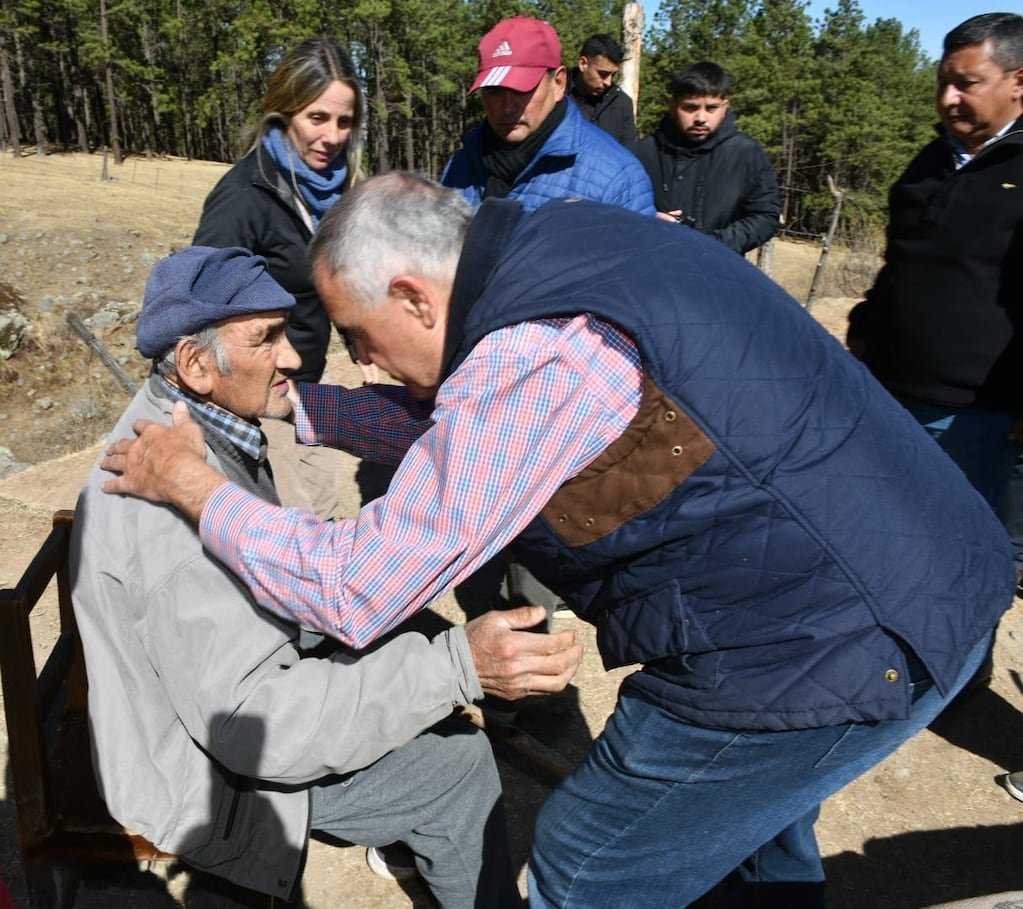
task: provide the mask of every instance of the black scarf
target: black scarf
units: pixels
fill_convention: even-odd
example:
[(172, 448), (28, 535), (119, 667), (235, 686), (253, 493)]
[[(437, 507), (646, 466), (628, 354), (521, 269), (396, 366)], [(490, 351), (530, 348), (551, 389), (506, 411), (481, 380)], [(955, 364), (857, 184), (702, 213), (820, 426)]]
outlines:
[(503, 198), (508, 194), (518, 176), (533, 159), (553, 132), (562, 121), (567, 113), (567, 99), (562, 98), (533, 134), (518, 143), (509, 143), (501, 139), (485, 120), (482, 128), (481, 141), (483, 163), (489, 175), (483, 194), (484, 198)]

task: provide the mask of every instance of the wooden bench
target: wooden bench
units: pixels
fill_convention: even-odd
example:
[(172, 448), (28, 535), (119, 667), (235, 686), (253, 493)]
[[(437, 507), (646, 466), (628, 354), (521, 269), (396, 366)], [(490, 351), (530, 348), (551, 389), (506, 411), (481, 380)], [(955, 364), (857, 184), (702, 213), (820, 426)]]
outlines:
[[(0, 663), (8, 739), (8, 757), (17, 813), (17, 826), (31, 908), (72, 906), (78, 882), (78, 867), (84, 862), (174, 860), (145, 839), (112, 821), (98, 792), (93, 773), (87, 715), (87, 682), (79, 634), (71, 604), (68, 556), (73, 511), (57, 511), (52, 530), (16, 586), (0, 591)], [(29, 614), (55, 582), (59, 607), (60, 633), (41, 670), (37, 674)]]

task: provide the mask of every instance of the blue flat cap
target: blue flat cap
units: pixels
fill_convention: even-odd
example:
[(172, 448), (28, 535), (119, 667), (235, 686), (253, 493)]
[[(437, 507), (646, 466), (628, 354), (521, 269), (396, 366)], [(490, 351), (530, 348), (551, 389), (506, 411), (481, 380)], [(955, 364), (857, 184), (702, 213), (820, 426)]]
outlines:
[(295, 298), (283, 289), (268, 273), (265, 259), (239, 247), (221, 248), (193, 246), (172, 254), (158, 262), (150, 273), (137, 326), (137, 349), (147, 358), (160, 357), (182, 337), (194, 334), (210, 325), (231, 317), (278, 310), (287, 310), (295, 305)]

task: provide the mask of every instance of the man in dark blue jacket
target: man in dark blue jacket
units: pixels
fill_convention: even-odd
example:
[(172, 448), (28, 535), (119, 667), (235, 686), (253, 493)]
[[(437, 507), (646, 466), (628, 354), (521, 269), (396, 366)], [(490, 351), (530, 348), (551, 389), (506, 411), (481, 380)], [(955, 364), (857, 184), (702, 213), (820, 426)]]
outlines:
[[(463, 147), (449, 162), (440, 182), (458, 189), (475, 206), (486, 198), (511, 198), (532, 210), (553, 199), (570, 197), (596, 200), (647, 214), (654, 214), (650, 182), (636, 158), (602, 129), (597, 116), (583, 116), (587, 106), (565, 99), (568, 75), (561, 61), (561, 42), (551, 25), (533, 18), (518, 16), (498, 23), (480, 42), (478, 74), (470, 91), (481, 91), (486, 119), (464, 137)], [(504, 588), (510, 603), (541, 603), (551, 616), (560, 600), (513, 560), (507, 560)], [(624, 102), (617, 103), (615, 111), (624, 110)], [(631, 101), (624, 95), (632, 118)], [(594, 66), (603, 58), (594, 54)], [(601, 44), (612, 56), (615, 51)]]
[[(250, 499), (179, 443), (189, 428), (147, 427), (138, 440), (115, 445), (104, 466), (126, 473), (107, 488), (175, 504), (198, 522), (204, 545), (250, 586), (259, 605), (337, 635), (365, 620), (384, 630), (512, 543), (525, 565), (594, 627), (606, 667), (637, 666), (623, 684), (615, 710), (579, 768), (557, 789), (539, 815), (530, 872), (531, 907), (686, 907), (736, 868), (751, 893), (744, 905), (822, 907), (825, 877), (812, 827), (821, 801), (873, 766), (935, 717), (982, 660), (998, 618), (1011, 602), (1014, 580), (1009, 542), (990, 508), (898, 403), (779, 286), (714, 240), (653, 218), (586, 201), (554, 201), (531, 213), (506, 200), (487, 201), (475, 213), (455, 194), (412, 174), (391, 173), (357, 186), (325, 217), (309, 252), (319, 290), (334, 324), (352, 332), (362, 353), (434, 407), (431, 428), (409, 447), (387, 493), (358, 519), (329, 524)], [(319, 384), (298, 390), (311, 438), (332, 439), (354, 417), (338, 408), (339, 393)], [(517, 689), (536, 690), (545, 683), (524, 664)], [(380, 571), (400, 559), (407, 572)]]

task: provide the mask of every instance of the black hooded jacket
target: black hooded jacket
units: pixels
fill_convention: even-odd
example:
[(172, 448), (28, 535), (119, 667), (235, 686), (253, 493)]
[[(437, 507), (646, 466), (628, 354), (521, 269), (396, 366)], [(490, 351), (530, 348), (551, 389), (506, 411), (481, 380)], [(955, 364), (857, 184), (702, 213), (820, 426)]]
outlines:
[(622, 144), (634, 143), (638, 139), (632, 99), (619, 85), (612, 85), (608, 91), (597, 99), (591, 99), (578, 90), (577, 83), (578, 69), (574, 69), (569, 73), (568, 86), (568, 95), (586, 119), (612, 136)]
[(760, 143), (738, 130), (733, 111), (728, 110), (720, 128), (701, 143), (689, 142), (666, 115), (655, 132), (631, 147), (652, 179), (656, 209), (662, 212), (682, 211), (689, 225), (713, 237), (741, 254), (763, 244), (778, 231), (781, 206), (779, 188), (771, 165)]
[(896, 394), (940, 406), (1010, 412), (1023, 411), (1023, 116), (1009, 130), (957, 171), (952, 148), (942, 135), (920, 151), (890, 191), (886, 261), (867, 297), (850, 313), (849, 344), (886, 388)]

